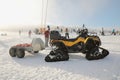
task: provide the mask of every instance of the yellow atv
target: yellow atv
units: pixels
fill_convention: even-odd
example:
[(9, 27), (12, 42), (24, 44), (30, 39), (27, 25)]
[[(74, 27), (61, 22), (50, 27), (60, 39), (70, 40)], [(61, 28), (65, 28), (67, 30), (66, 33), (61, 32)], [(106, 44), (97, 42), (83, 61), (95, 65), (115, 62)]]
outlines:
[(88, 29), (84, 29), (79, 32), (79, 36), (73, 39), (66, 39), (63, 35), (62, 37), (58, 31), (51, 31), (50, 34), (50, 44), (52, 47), (52, 51), (45, 57), (45, 61), (48, 62), (60, 61), (64, 61), (69, 59), (69, 57), (68, 53), (76, 53), (80, 52), (85, 54), (87, 56), (85, 56), (87, 60), (94, 60), (101, 59), (105, 57), (109, 54), (109, 51), (101, 47), (100, 48), (101, 42), (101, 41), (99, 37), (97, 36), (92, 35), (88, 35)]

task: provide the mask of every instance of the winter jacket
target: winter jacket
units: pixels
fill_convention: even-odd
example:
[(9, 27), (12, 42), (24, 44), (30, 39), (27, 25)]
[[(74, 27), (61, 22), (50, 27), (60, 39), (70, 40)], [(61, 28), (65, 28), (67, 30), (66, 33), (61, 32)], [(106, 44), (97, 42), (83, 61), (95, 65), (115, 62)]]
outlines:
[(49, 30), (46, 30), (44, 33), (45, 37), (48, 38), (49, 38), (49, 34), (50, 34)]

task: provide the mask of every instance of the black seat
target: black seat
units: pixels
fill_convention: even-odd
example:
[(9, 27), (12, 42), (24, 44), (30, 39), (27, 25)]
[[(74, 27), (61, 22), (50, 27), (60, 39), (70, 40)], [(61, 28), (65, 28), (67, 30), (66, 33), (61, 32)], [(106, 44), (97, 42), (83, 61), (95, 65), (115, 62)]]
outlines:
[(68, 41), (72, 41), (72, 42), (76, 41), (79, 37), (75, 37), (77, 38), (66, 39), (68, 38), (61, 38), (61, 40)]

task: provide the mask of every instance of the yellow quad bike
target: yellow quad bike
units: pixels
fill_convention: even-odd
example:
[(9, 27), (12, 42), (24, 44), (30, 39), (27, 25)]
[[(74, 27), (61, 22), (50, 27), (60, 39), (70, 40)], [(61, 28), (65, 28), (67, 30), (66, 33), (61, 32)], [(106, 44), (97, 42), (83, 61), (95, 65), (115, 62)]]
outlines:
[(88, 29), (84, 29), (79, 32), (79, 36), (73, 39), (67, 39), (63, 36), (61, 36), (61, 34), (57, 31), (51, 31), (50, 34), (50, 44), (52, 47), (52, 51), (50, 51), (50, 53), (45, 57), (45, 61), (48, 62), (60, 61), (64, 61), (69, 60), (69, 54), (67, 53), (76, 53), (80, 52), (86, 55), (85, 58), (88, 60), (96, 60), (101, 59), (105, 57), (109, 54), (109, 51), (101, 47), (100, 48), (101, 42), (101, 41), (99, 37), (95, 35), (88, 35)]

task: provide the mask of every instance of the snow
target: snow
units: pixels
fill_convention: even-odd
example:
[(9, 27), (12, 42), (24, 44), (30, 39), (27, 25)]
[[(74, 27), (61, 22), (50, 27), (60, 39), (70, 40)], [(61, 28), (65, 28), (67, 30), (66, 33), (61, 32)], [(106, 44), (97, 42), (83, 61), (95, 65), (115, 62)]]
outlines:
[[(70, 54), (70, 58), (69, 61), (53, 62), (45, 62), (44, 59), (46, 55), (50, 52), (50, 50), (49, 48), (41, 51), (38, 52), (40, 53), (32, 54), (26, 52), (26, 54), (24, 58), (20, 59), (16, 57), (14, 58), (10, 57), (9, 52), (10, 47), (17, 44), (22, 43), (31, 43), (32, 39), (38, 37), (42, 38), (44, 41), (44, 36), (42, 35), (38, 35), (32, 34), (31, 38), (29, 38), (27, 33), (22, 33), (20, 37), (18, 33), (7, 33), (7, 36), (0, 36), (0, 80), (120, 80), (120, 57), (120, 36), (116, 35), (117, 36), (100, 36), (102, 42), (102, 46), (110, 51), (110, 53), (106, 58), (99, 60), (89, 61), (84, 58), (85, 56), (84, 54), (78, 53), (74, 53)], [(72, 33), (71, 36), (72, 37), (77, 35)]]

